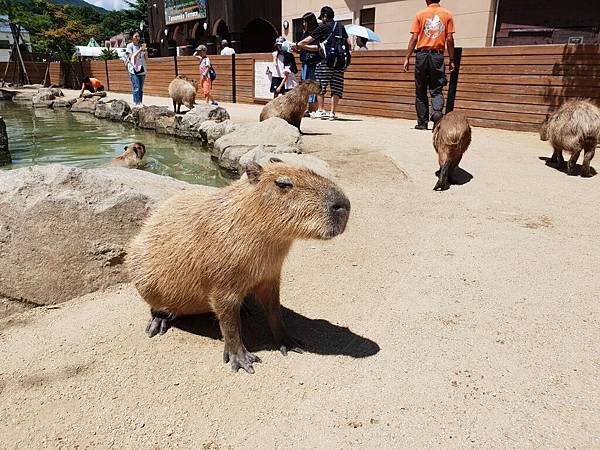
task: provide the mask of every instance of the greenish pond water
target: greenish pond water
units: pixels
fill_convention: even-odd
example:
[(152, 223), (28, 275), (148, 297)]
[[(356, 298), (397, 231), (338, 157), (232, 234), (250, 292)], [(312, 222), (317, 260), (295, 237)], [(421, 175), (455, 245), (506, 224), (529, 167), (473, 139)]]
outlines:
[(220, 187), (228, 184), (230, 180), (223, 176), (212, 161), (206, 148), (188, 141), (158, 134), (152, 131), (136, 129), (129, 125), (95, 118), (90, 114), (40, 108), (34, 109), (28, 102), (12, 101), (0, 101), (0, 114), (6, 122), (10, 150), (13, 164), (2, 168), (11, 169), (29, 166), (57, 163), (84, 168), (93, 168), (107, 163), (113, 158), (121, 154), (126, 145), (135, 141), (142, 142), (146, 147), (145, 163), (141, 169), (157, 174), (172, 177), (186, 182)]

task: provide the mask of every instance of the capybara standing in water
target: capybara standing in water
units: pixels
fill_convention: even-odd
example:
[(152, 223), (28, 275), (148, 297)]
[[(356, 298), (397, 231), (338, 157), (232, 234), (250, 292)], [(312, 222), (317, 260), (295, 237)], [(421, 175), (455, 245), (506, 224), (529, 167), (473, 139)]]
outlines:
[(271, 117), (278, 117), (283, 119), (300, 130), (300, 125), (308, 104), (308, 97), (312, 95), (317, 95), (321, 92), (320, 84), (314, 80), (305, 80), (300, 82), (298, 86), (285, 94), (277, 97), (272, 100), (264, 106), (261, 112), (259, 120), (263, 121)]
[(471, 128), (464, 113), (456, 111), (452, 111), (444, 116), (434, 127), (433, 134), (433, 145), (438, 155), (438, 159), (440, 168), (438, 181), (433, 190), (447, 190), (453, 181), (452, 178), (454, 170), (458, 167), (464, 153), (470, 145), (471, 139)]
[(572, 100), (566, 102), (557, 110), (547, 115), (540, 128), (540, 137), (542, 141), (550, 141), (554, 151), (550, 161), (560, 166), (564, 165), (563, 151), (572, 154), (567, 164), (567, 174), (572, 175), (582, 149), (584, 153), (581, 175), (586, 177), (590, 176), (590, 163), (595, 153), (595, 149), (600, 138), (600, 109), (587, 100)]
[(194, 80), (187, 79), (187, 77), (183, 75), (178, 75), (169, 85), (169, 95), (172, 99), (173, 102), (174, 112), (179, 113), (182, 103), (189, 109), (195, 108), (194, 107), (198, 83)]
[(277, 346), (284, 355), (290, 350), (299, 350), (297, 342), (288, 335), (280, 310), (280, 281), (282, 265), (294, 239), (330, 239), (344, 232), (350, 211), (350, 202), (341, 190), (331, 181), (307, 169), (287, 165), (277, 162), (262, 167), (254, 163), (247, 166), (247, 177), (211, 194), (187, 192), (169, 199), (150, 216), (129, 248), (127, 263), (132, 282), (151, 309), (151, 318), (146, 330), (150, 337), (166, 332), (174, 317), (215, 312), (224, 340), (224, 361), (235, 371), (241, 368), (253, 374), (253, 363), (261, 360), (247, 351), (241, 336), (240, 308), (246, 295), (254, 295), (264, 307), (269, 325)]
[(146, 151), (144, 144), (137, 142), (124, 147), (124, 153), (119, 156), (114, 158), (110, 163), (106, 164), (106, 167), (115, 167), (136, 168), (139, 164), (144, 156)]

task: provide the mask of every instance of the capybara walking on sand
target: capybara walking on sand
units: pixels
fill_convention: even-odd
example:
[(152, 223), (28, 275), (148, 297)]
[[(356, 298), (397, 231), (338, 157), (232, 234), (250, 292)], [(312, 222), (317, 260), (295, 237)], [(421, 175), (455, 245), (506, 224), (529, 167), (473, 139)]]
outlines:
[(278, 117), (283, 119), (300, 130), (301, 121), (307, 108), (308, 100), (309, 96), (319, 94), (321, 89), (319, 83), (314, 80), (304, 80), (299, 83), (299, 85), (284, 95), (276, 97), (264, 106), (261, 112), (259, 120), (263, 121), (271, 117)]
[(595, 149), (600, 139), (600, 109), (587, 100), (572, 100), (566, 102), (557, 110), (547, 116), (541, 126), (540, 137), (542, 141), (550, 141), (554, 151), (550, 162), (556, 163), (559, 167), (564, 165), (563, 151), (572, 154), (567, 164), (567, 173), (573, 175), (576, 164), (582, 149), (584, 153), (581, 175), (586, 177), (590, 176), (590, 163), (595, 153)]
[(440, 168), (438, 181), (433, 190), (447, 190), (452, 182), (453, 172), (458, 166), (464, 153), (470, 145), (471, 139), (471, 128), (464, 113), (456, 111), (452, 111), (444, 116), (434, 127), (433, 134), (433, 145), (438, 155), (438, 159)]
[(148, 336), (165, 333), (176, 316), (215, 312), (224, 340), (224, 359), (236, 371), (241, 368), (253, 374), (253, 363), (261, 360), (247, 351), (241, 336), (240, 308), (246, 295), (254, 295), (264, 307), (270, 328), (277, 346), (285, 356), (288, 350), (298, 350), (296, 341), (288, 335), (280, 310), (280, 281), (282, 265), (294, 239), (330, 239), (344, 232), (350, 211), (350, 202), (341, 190), (331, 181), (307, 169), (276, 162), (262, 167), (254, 163), (247, 166), (247, 177), (209, 195), (193, 191), (178, 195), (168, 200), (149, 217), (138, 236), (132, 242), (128, 252), (127, 263), (132, 281), (143, 298), (150, 305), (152, 318), (147, 327)]
[(136, 168), (141, 161), (144, 156), (146, 151), (144, 144), (137, 142), (124, 147), (124, 153), (119, 156), (114, 158), (110, 163), (106, 164), (107, 167), (117, 167)]
[(178, 75), (169, 85), (169, 95), (172, 99), (173, 102), (174, 112), (179, 113), (182, 104), (190, 109), (194, 108), (195, 101), (198, 84), (195, 80), (187, 79), (187, 77), (183, 75)]

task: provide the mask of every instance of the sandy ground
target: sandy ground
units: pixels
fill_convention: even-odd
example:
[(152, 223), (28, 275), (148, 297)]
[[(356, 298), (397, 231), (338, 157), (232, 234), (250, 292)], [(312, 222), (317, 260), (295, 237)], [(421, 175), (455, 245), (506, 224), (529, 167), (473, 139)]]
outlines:
[[(470, 182), (442, 193), (434, 192), (436, 161), (430, 133), (412, 130), (410, 121), (345, 116), (347, 120), (335, 122), (304, 120), (306, 149), (331, 163), (353, 206), (348, 232), (331, 242), (299, 242), (285, 265), (282, 298), (291, 332), (307, 343), (307, 353), (284, 356), (273, 350), (260, 312), (253, 310), (244, 323), (246, 344), (263, 359), (255, 374), (233, 373), (221, 361), (222, 346), (214, 320), (193, 320), (159, 338), (148, 339), (143, 332), (150, 313), (131, 286), (125, 285), (63, 304), (59, 308), (31, 310), (0, 322), (0, 446), (8, 448), (74, 447), (125, 448), (465, 448), (600, 448), (600, 285), (598, 275), (600, 178), (570, 177), (546, 165), (538, 157), (551, 155), (550, 148), (533, 134), (474, 128), (473, 142), (461, 166), (474, 177)], [(226, 104), (235, 122), (255, 120), (261, 107)], [(148, 103), (168, 103), (168, 99), (147, 99)]]

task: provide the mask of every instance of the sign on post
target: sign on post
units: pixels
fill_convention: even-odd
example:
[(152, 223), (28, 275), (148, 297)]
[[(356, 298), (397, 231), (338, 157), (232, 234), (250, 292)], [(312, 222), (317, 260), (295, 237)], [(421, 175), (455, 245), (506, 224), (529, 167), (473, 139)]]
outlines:
[(165, 21), (166, 25), (193, 20), (207, 18), (206, 0), (165, 0)]

